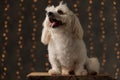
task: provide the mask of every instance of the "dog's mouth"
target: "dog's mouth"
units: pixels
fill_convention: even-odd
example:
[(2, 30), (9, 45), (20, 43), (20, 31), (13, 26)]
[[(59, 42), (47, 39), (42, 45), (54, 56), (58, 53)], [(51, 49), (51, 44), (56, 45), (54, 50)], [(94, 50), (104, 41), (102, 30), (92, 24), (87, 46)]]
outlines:
[(63, 25), (62, 21), (58, 20), (54, 18), (49, 17), (51, 18), (49, 18), (50, 23), (50, 27), (55, 28), (60, 26)]

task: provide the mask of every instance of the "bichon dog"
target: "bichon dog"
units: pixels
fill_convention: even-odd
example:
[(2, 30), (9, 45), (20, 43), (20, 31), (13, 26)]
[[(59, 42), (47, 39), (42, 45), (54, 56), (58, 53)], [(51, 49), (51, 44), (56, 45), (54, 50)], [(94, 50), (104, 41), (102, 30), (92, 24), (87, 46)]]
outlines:
[(56, 6), (50, 6), (46, 8), (47, 14), (46, 12), (46, 17), (43, 23), (43, 29), (41, 38), (41, 42), (48, 46), (49, 57), (49, 61), (51, 65), (52, 68), (49, 71), (50, 74), (55, 75), (61, 74), (66, 75), (68, 75), (70, 71), (74, 71), (74, 74), (77, 75), (87, 75), (88, 73), (95, 72), (99, 73), (99, 66), (100, 66), (99, 62), (97, 58), (89, 58), (87, 57), (87, 53), (85, 44), (83, 40), (83, 30), (78, 18), (77, 17), (67, 6), (68, 5), (64, 4), (61, 1), (59, 5), (55, 7)]

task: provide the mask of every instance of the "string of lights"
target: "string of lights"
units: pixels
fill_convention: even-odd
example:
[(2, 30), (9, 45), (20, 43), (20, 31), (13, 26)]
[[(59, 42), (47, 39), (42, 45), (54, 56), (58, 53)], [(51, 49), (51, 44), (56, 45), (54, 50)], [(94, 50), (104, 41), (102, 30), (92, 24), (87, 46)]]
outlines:
[(80, 9), (78, 9), (80, 1), (78, 0), (76, 0), (74, 4), (73, 3), (74, 10), (76, 15), (79, 16), (79, 12), (77, 11)]
[(8, 39), (9, 41), (8, 36), (8, 31), (9, 33), (8, 27), (10, 16), (8, 15), (8, 11), (10, 7), (10, 5), (9, 5), (7, 0), (5, 0), (4, 3), (5, 4), (4, 13), (5, 18), (4, 25), (3, 39), (3, 42), (4, 40), (2, 48), (1, 59), (0, 57), (1, 61), (1, 66), (2, 72), (0, 74), (0, 80), (5, 80), (7, 75), (8, 68), (6, 64), (7, 48), (6, 50), (8, 43)]
[(89, 49), (88, 49), (90, 53), (90, 57), (92, 57), (94, 52), (94, 48), (93, 37), (92, 29), (93, 21), (93, 14), (91, 10), (92, 9), (93, 1), (94, 0), (88, 0), (89, 2), (87, 10), (88, 14), (88, 23), (87, 30), (87, 34), (89, 38)]
[(34, 51), (36, 48), (36, 43), (37, 45), (36, 38), (36, 33), (37, 29), (38, 25), (37, 27), (37, 22), (35, 13), (38, 9), (36, 5), (37, 1), (38, 0), (33, 0), (32, 9), (33, 9), (32, 14), (32, 19), (33, 23), (34, 27), (33, 25), (32, 36), (32, 46), (30, 50), (31, 55), (30, 53), (30, 55), (32, 60), (31, 70), (30, 68), (31, 71), (35, 71), (34, 65), (36, 62), (36, 58), (34, 52)]
[(51, 6), (52, 0), (48, 0), (47, 3), (48, 1), (48, 6)]
[(102, 59), (102, 64), (101, 62), (102, 67), (105, 65), (106, 61), (106, 55), (107, 51), (106, 53), (107, 49), (107, 44), (105, 40), (106, 37), (105, 24), (106, 19), (104, 15), (104, 10), (105, 0), (101, 0), (101, 1), (100, 5), (101, 3), (100, 11), (100, 15), (99, 16), (101, 21), (100, 22), (101, 31), (101, 35), (100, 38), (101, 36), (100, 41), (103, 45)]
[(18, 21), (18, 33), (17, 31), (18, 38), (18, 42), (17, 55), (16, 53), (17, 57), (17, 65), (16, 76), (18, 80), (22, 80), (22, 75), (21, 77), (23, 69), (23, 67), (22, 63), (23, 65), (22, 60), (21, 53), (22, 55), (21, 51), (23, 48), (24, 47), (23, 42), (22, 29), (22, 24), (24, 19), (24, 15), (23, 17), (22, 12), (24, 11), (24, 7), (23, 6), (24, 0), (20, 0), (20, 1), (19, 5), (20, 9), (18, 13), (19, 18)]
[[(117, 19), (118, 12), (117, 5), (117, 1), (115, 0), (113, 0), (112, 5), (113, 3), (113, 22), (114, 28), (113, 26), (114, 30), (115, 37), (116, 39), (115, 38), (114, 51), (115, 55), (116, 53), (116, 58), (119, 64), (120, 60), (120, 42), (119, 44), (120, 38), (120, 34), (118, 30), (118, 19), (117, 21), (118, 17)], [(119, 71), (120, 71), (120, 67), (119, 69), (118, 64), (116, 64), (115, 69), (114, 78), (117, 79), (118, 79), (118, 76), (120, 76)]]
[(113, 3), (113, 13), (114, 11), (113, 16), (113, 20), (114, 24), (113, 22), (114, 26), (114, 32), (116, 40), (115, 44), (115, 48), (114, 49), (116, 53), (116, 57), (119, 61), (120, 59), (120, 48), (119, 50), (120, 45), (119, 40), (120, 42), (120, 35), (118, 34), (120, 34), (118, 30), (118, 26), (117, 15), (118, 14), (117, 7), (116, 8), (117, 3), (116, 0), (114, 0)]

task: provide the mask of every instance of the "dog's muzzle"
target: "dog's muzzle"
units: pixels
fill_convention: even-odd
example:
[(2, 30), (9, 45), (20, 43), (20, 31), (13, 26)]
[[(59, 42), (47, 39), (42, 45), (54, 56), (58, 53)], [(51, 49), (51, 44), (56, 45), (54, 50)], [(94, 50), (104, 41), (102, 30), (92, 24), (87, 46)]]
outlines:
[(58, 20), (55, 18), (54, 13), (50, 12), (47, 13), (47, 14), (49, 18), (50, 23), (50, 27), (55, 28), (60, 26), (63, 25), (62, 21)]
[(48, 16), (51, 17), (54, 15), (52, 12), (48, 12)]

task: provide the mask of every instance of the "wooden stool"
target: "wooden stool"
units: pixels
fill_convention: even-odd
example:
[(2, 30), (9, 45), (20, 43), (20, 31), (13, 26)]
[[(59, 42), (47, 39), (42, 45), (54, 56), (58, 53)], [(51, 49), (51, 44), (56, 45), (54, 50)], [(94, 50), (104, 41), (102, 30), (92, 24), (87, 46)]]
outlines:
[(60, 75), (54, 76), (47, 74), (49, 73), (41, 72), (33, 72), (27, 75), (27, 80), (116, 80), (108, 75), (103, 75), (101, 74), (93, 76), (93, 75), (82, 76), (68, 75)]

